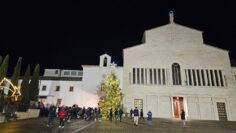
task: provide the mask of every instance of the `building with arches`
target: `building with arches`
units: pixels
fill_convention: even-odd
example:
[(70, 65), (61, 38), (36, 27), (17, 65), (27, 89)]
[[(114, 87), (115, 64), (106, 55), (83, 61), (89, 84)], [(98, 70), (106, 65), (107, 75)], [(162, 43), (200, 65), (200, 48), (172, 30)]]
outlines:
[(236, 92), (234, 75), (235, 71), (231, 66), (228, 53), (230, 51), (208, 45), (203, 43), (202, 31), (201, 31), (177, 24), (174, 21), (174, 16), (173, 11), (169, 13), (170, 23), (162, 26), (145, 31), (143, 39), (146, 41), (139, 45), (123, 49), (124, 62), (123, 64), (124, 86), (123, 90), (124, 96), (124, 104), (126, 109), (129, 110), (135, 107), (142, 108), (144, 112), (152, 111), (153, 117), (170, 118), (180, 118), (181, 110), (185, 110), (188, 119), (215, 120), (236, 120)]

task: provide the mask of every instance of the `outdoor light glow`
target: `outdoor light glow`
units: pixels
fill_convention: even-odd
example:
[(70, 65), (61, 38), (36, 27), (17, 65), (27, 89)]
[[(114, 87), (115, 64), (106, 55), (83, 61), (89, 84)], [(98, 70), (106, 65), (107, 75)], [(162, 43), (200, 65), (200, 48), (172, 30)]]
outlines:
[[(4, 88), (5, 88), (12, 92), (12, 95), (10, 96), (15, 97), (15, 100), (17, 100), (19, 96), (21, 96), (20, 88), (16, 87), (18, 86), (13, 85), (11, 81), (8, 79), (4, 77), (1, 81), (0, 84), (0, 90), (4, 90)], [(11, 85), (9, 86), (12, 86), (13, 90), (9, 87), (3, 86), (1, 85), (5, 82), (7, 82)]]

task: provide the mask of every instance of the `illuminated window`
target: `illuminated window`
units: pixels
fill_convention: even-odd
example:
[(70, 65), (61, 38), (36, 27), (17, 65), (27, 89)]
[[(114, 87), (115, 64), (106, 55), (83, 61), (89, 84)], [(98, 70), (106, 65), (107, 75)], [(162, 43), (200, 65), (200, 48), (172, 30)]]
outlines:
[(143, 100), (141, 99), (134, 99), (134, 107), (136, 107), (140, 110), (141, 109), (143, 109)]

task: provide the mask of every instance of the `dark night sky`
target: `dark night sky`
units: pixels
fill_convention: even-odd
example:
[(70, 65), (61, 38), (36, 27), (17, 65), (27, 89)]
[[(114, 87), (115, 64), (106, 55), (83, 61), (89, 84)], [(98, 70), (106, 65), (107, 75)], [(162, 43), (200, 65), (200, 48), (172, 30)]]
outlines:
[(191, 1), (182, 1), (176, 2), (172, 1), (160, 2), (143, 1), (113, 0), (101, 2), (97, 0), (97, 2), (47, 2), (34, 2), (30, 1), (26, 2), (18, 1), (3, 4), (4, 8), (1, 8), (1, 26), (0, 30), (1, 34), (0, 41), (0, 55), (4, 56), (10, 54), (10, 64), (9, 73), (11, 73), (19, 56), (23, 56), (23, 72), (29, 63), (33, 68), (36, 63), (40, 64), (42, 70), (46, 68), (75, 69), (81, 69), (81, 64), (98, 64), (100, 55), (106, 52), (111, 55), (113, 59), (118, 65), (122, 65), (122, 49), (128, 47), (139, 44), (144, 30), (163, 25), (168, 23), (168, 12), (172, 9), (175, 13), (175, 22), (193, 28), (204, 31), (204, 42), (230, 51), (230, 57), (236, 59), (236, 48), (233, 47), (236, 43), (236, 14), (234, 4), (229, 2), (219, 2), (215, 1), (207, 3), (199, 1), (195, 2)]

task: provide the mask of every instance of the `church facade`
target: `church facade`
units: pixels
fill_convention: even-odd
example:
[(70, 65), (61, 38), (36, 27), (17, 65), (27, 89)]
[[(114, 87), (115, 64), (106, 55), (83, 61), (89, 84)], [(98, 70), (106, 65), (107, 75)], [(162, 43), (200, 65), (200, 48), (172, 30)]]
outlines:
[(125, 49), (123, 50), (124, 62), (123, 66), (124, 76), (124, 90), (124, 104), (127, 109), (130, 109), (135, 107), (142, 108), (146, 113), (150, 110), (153, 114), (153, 117), (170, 118), (179, 118), (182, 110), (186, 112), (187, 119), (212, 120), (236, 120), (236, 96), (235, 79), (233, 74), (236, 71), (231, 66), (228, 53), (229, 51), (214, 47), (203, 43), (202, 32), (197, 30), (186, 27), (175, 23), (173, 13), (170, 11), (170, 23), (166, 25), (145, 31), (144, 37), (146, 41), (142, 44)]

